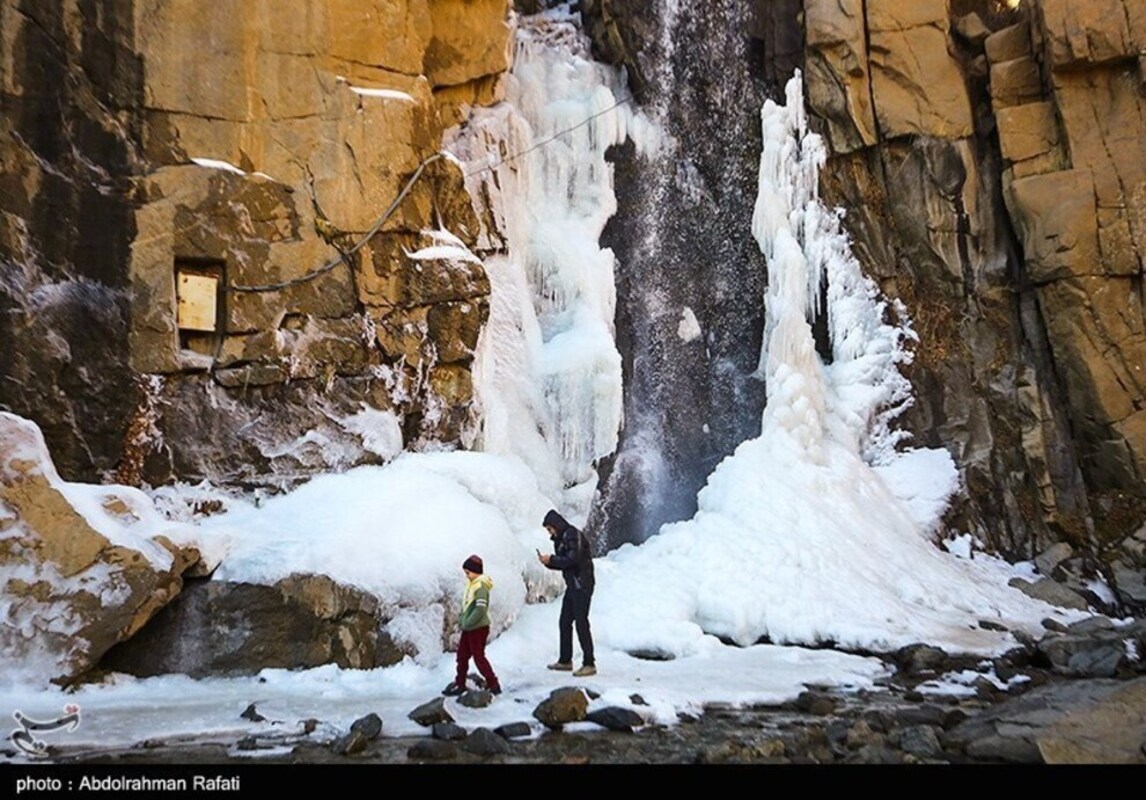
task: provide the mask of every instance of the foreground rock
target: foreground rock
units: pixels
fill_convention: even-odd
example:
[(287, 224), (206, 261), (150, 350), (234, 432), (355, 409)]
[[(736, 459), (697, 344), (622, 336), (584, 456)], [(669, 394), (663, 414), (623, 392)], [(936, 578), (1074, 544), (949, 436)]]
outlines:
[(1020, 697), (1008, 701), (958, 725), (943, 738), (945, 747), (975, 759), (1015, 763), (1146, 764), (1146, 676), (1129, 681), (1095, 680), (1061, 683), (1037, 688)]
[(586, 719), (588, 704), (588, 698), (581, 689), (570, 687), (555, 689), (549, 697), (537, 706), (532, 715), (550, 729), (559, 729), (565, 724)]
[(178, 546), (162, 533), (171, 530), (141, 491), (119, 486), (80, 486), (63, 482), (55, 470), (38, 427), (27, 420), (0, 411), (0, 595), (5, 599), (5, 623), (0, 630), (0, 660), (10, 676), (24, 670), (29, 680), (69, 682), (90, 669), (109, 648), (131, 636), (183, 589), (183, 573), (200, 560), (196, 549)]

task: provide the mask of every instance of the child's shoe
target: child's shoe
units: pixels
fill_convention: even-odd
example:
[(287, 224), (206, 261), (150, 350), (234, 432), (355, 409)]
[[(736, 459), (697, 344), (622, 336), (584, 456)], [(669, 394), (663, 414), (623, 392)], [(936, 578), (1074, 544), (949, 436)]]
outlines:
[(442, 694), (446, 696), (459, 696), (465, 692), (465, 686), (459, 686), (456, 682), (452, 682), (442, 690)]

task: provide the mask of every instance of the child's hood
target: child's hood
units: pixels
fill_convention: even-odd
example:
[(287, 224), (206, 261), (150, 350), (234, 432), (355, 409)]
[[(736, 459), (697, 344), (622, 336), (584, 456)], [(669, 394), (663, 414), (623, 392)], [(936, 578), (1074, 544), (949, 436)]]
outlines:
[(474, 590), (480, 586), (484, 586), (488, 590), (493, 588), (493, 581), (485, 574), (479, 575), (470, 582)]

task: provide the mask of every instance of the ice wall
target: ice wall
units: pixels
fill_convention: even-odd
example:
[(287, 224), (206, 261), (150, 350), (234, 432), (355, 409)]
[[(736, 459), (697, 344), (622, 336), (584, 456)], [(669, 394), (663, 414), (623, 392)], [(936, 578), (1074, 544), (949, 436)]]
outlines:
[(585, 520), (597, 482), (596, 462), (615, 450), (622, 421), (622, 366), (614, 339), (614, 254), (598, 244), (605, 225), (616, 209), (612, 165), (605, 159), (608, 148), (633, 136), (646, 147), (651, 136), (627, 106), (622, 78), (617, 72), (592, 60), (574, 14), (562, 9), (520, 19), (514, 65), (507, 81), (505, 105), (480, 112), (445, 145), (463, 163), (472, 197), (484, 198), (486, 268), (492, 284), (491, 315), (479, 345), (476, 385), (484, 416), (478, 447), (487, 452), (518, 455), (536, 472), (541, 486), (574, 520)]

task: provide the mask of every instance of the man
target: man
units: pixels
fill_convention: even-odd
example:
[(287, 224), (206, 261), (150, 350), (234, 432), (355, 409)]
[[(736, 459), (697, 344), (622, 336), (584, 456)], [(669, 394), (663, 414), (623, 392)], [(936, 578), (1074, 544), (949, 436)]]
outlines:
[(562, 571), (566, 586), (559, 621), (559, 657), (557, 662), (547, 665), (552, 670), (569, 671), (573, 669), (573, 653), (572, 632), (575, 625), (583, 657), (582, 666), (573, 673), (577, 677), (596, 675), (594, 652), (588, 615), (595, 582), (591, 552), (588, 540), (578, 529), (570, 524), (556, 510), (549, 510), (542, 523), (554, 544), (554, 555), (538, 554), (539, 561), (548, 568)]

